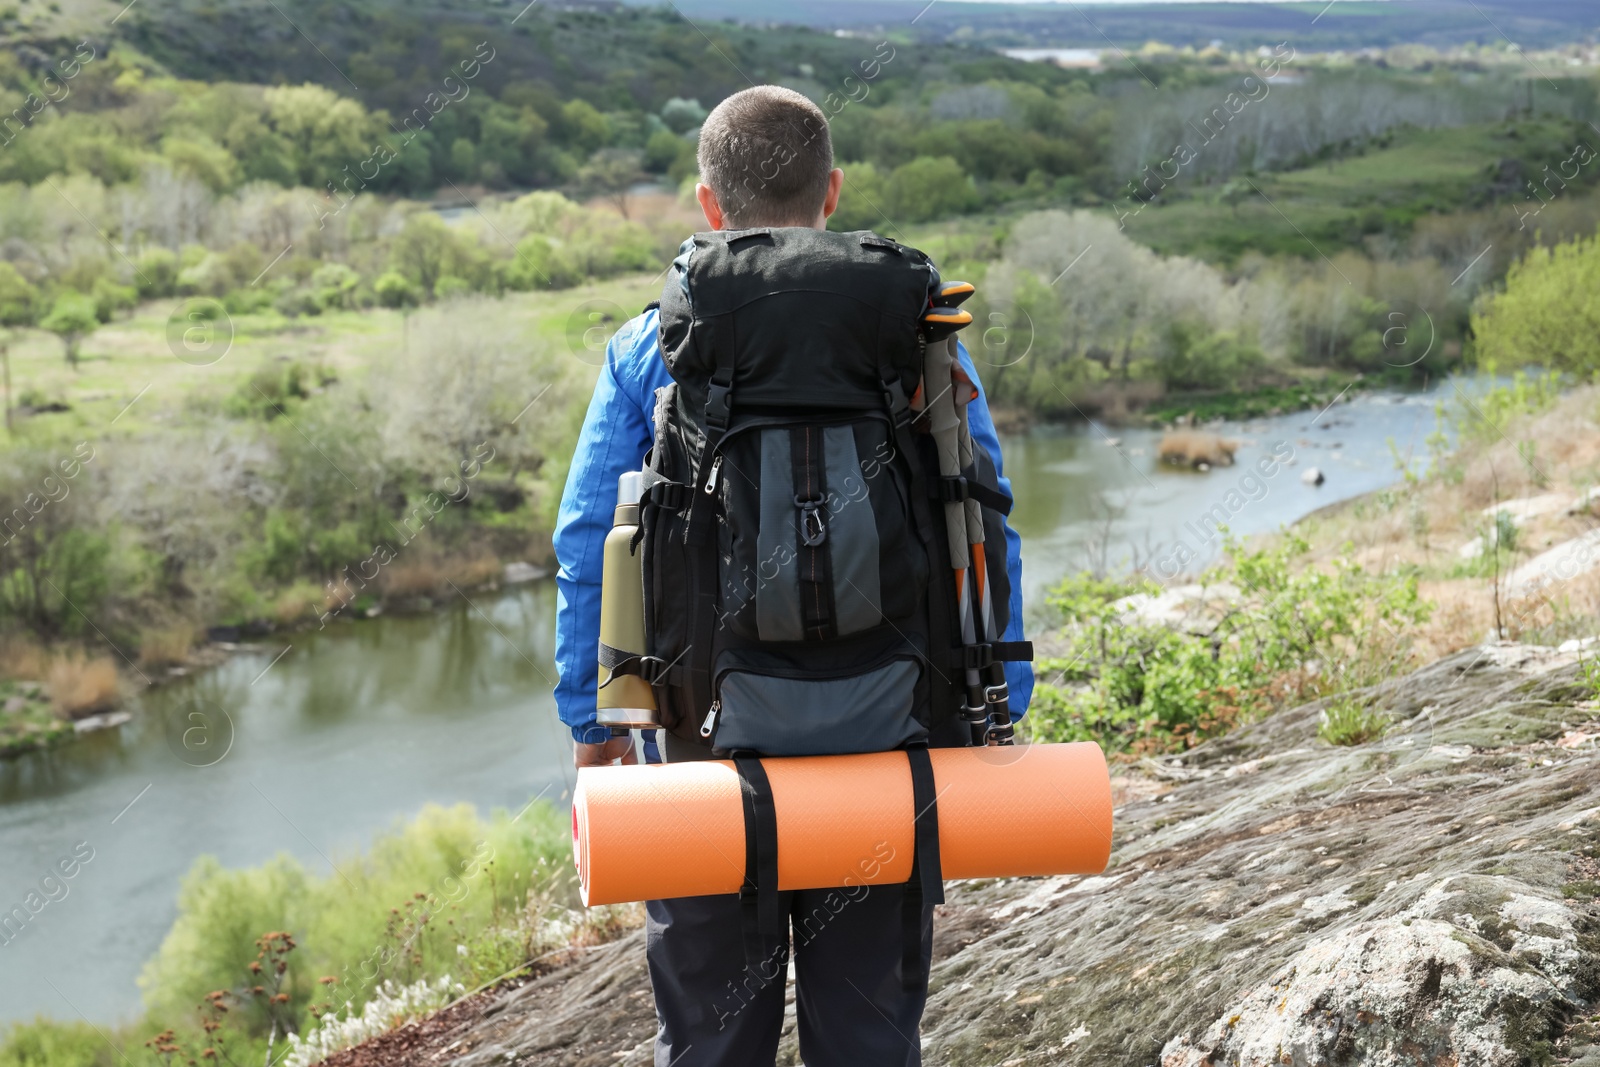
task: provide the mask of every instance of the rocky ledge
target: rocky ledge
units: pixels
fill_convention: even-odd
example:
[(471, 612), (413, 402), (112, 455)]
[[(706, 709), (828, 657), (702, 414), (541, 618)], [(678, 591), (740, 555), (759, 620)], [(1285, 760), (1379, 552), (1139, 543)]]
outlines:
[[(1124, 786), (1111, 865), (1103, 876), (952, 883), (940, 922), (932, 991), (921, 1040), (925, 1064), (988, 1067), (1076, 1064), (1184, 1067), (1207, 1065), (1501, 1065), (1571, 1063), (1600, 1067), (1600, 840), (1600, 716), (1572, 652), (1506, 644), (1466, 651), (1365, 694), (1396, 723), (1381, 742), (1337, 749), (1316, 740), (1320, 704), (1297, 708), (1173, 759), (1145, 764)], [(472, 998), (425, 1022), (335, 1058), (336, 1064), (648, 1065), (653, 1018), (640, 931), (613, 943), (577, 951), (572, 961), (518, 987)], [(779, 1063), (798, 1064), (791, 1007)]]

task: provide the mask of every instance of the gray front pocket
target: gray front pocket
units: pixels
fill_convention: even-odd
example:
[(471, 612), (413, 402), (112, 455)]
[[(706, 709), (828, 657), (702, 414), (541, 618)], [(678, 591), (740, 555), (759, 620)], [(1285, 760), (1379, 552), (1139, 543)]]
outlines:
[(748, 750), (771, 756), (824, 755), (889, 751), (927, 738), (926, 730), (913, 714), (920, 667), (916, 660), (902, 659), (862, 674), (834, 679), (787, 678), (735, 670), (723, 674), (718, 693), (720, 707), (712, 744), (724, 751)]

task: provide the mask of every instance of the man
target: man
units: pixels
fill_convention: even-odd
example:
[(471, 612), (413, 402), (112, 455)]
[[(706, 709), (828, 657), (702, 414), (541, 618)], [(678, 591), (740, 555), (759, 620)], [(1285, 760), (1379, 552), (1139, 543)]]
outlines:
[[(561, 719), (572, 729), (578, 767), (638, 762), (631, 736), (614, 737), (595, 722), (602, 544), (611, 526), (618, 476), (640, 467), (652, 441), (656, 390), (672, 382), (658, 345), (658, 311), (650, 310), (629, 322), (612, 338), (586, 418), (564, 494), (554, 540), (558, 558), (557, 703)], [(932, 906), (924, 907), (922, 972), (908, 983), (901, 972), (903, 885), (859, 886), (845, 898), (835, 891), (799, 891), (779, 894), (792, 921), (801, 1056), (810, 1067), (854, 1067), (921, 1063), (917, 1032), (924, 1005), (932, 935)], [(789, 948), (787, 940), (760, 964), (747, 962), (741, 931), (739, 898), (735, 895), (648, 902), (648, 954), (658, 1013), (657, 1067), (745, 1067), (773, 1063), (783, 1021)], [(839, 199), (844, 173), (835, 168), (825, 116), (808, 98), (786, 89), (763, 85), (731, 96), (713, 111), (700, 132), (698, 200), (710, 230), (795, 226), (823, 230)], [(663, 744), (644, 743), (648, 762), (710, 759), (711, 750), (663, 733)], [(1012, 592), (1007, 640), (1021, 638), (1020, 537), (1006, 529)], [(969, 410), (972, 437), (999, 463), (1000, 448), (981, 387)], [(1034, 682), (1030, 665), (1006, 665), (1014, 719), (1025, 711)], [(964, 349), (961, 363), (976, 384), (978, 376)]]

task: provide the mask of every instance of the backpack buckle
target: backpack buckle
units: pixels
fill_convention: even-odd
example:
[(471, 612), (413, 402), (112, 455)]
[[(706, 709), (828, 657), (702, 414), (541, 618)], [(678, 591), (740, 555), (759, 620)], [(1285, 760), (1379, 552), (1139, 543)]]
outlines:
[(823, 500), (819, 498), (813, 499), (803, 499), (797, 494), (793, 499), (801, 515), (799, 529), (802, 545), (814, 548), (824, 543), (828, 534), (823, 513)]
[(938, 480), (938, 499), (945, 504), (964, 502), (970, 497), (968, 481), (964, 476), (941, 476)]
[(732, 390), (732, 384), (723, 384), (713, 380), (709, 384), (705, 409), (706, 423), (719, 433), (726, 430), (729, 422), (731, 407), (730, 401)]

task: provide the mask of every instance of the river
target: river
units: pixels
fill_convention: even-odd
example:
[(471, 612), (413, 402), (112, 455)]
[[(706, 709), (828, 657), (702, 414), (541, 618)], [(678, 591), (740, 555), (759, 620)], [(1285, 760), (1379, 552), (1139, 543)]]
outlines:
[[(546, 581), (462, 600), (434, 615), (375, 619), (272, 639), (218, 667), (146, 691), (132, 703), (133, 721), (58, 750), (0, 764), (0, 914), (21, 903), (59, 861), (86, 845), (94, 855), (0, 952), (0, 1023), (44, 1015), (109, 1023), (133, 1018), (140, 1008), (136, 977), (174, 920), (179, 884), (198, 856), (211, 853), (227, 866), (253, 865), (286, 851), (323, 870), (430, 801), (518, 809), (532, 796), (563, 797), (573, 781), (565, 732), (555, 720), (551, 696), (554, 586)], [(1036, 619), (1048, 584), (1070, 570), (1144, 562), (1163, 577), (1215, 557), (1218, 544), (1200, 520), (1209, 512), (1242, 534), (1273, 530), (1315, 509), (1399, 481), (1389, 442), (1422, 464), (1436, 394), (1375, 394), (1332, 408), (1226, 426), (1222, 432), (1243, 441), (1237, 465), (1201, 473), (1160, 468), (1155, 458), (1157, 431), (1045, 427), (1005, 440), (1005, 461), (1017, 498), (1013, 521), (1026, 540), (1026, 595)], [(1263, 477), (1256, 463), (1273, 453), (1296, 460)], [(1302, 484), (1301, 473), (1314, 465), (1327, 475), (1320, 489)]]

